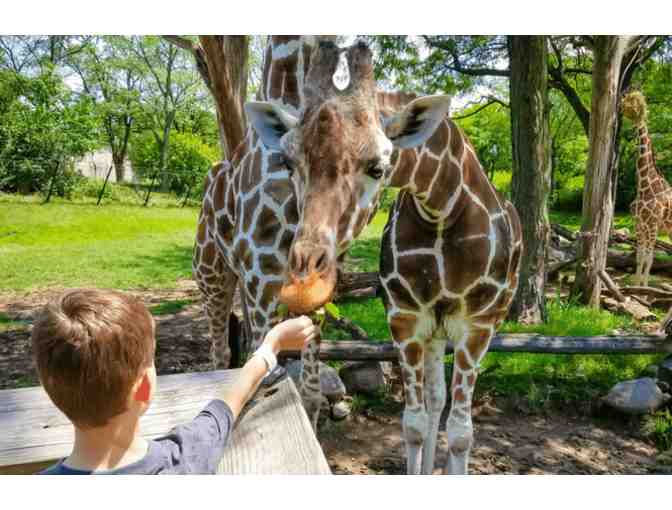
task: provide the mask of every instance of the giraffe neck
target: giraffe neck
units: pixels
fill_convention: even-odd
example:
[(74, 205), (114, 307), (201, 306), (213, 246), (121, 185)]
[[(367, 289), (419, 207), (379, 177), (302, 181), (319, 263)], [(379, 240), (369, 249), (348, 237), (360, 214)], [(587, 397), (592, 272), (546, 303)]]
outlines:
[(655, 181), (661, 178), (656, 170), (653, 155), (651, 142), (646, 123), (641, 123), (638, 128), (639, 148), (639, 156), (637, 162), (637, 193), (641, 196), (651, 189), (651, 184)]
[(297, 114), (304, 102), (303, 93), (304, 79), (307, 73), (311, 54), (317, 40), (316, 36), (306, 35), (302, 36), (270, 36), (265, 52), (262, 78), (258, 94), (260, 100), (278, 102), (292, 110)]
[(390, 185), (405, 190), (411, 194), (419, 215), (429, 223), (447, 226), (459, 215), (467, 195), (473, 195), (473, 185), (482, 180), (476, 171), (480, 165), (472, 147), (467, 141), (459, 128), (451, 121), (446, 118), (426, 144), (418, 149), (401, 151), (390, 178)]

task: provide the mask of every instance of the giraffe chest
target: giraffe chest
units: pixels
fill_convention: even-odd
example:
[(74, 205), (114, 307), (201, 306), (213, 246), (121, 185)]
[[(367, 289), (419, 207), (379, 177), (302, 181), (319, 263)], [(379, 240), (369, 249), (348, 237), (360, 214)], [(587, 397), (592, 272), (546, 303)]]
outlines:
[(381, 276), (389, 298), (398, 308), (422, 313), (429, 316), (434, 324), (449, 327), (456, 319), (459, 323), (466, 318), (478, 318), (486, 313), (490, 314), (485, 322), (493, 322), (499, 320), (510, 302), (515, 284), (511, 277), (517, 268), (520, 252), (515, 249), (517, 241), (513, 226), (506, 211), (489, 214), (468, 208), (460, 219), (449, 228), (441, 230), (432, 230), (420, 224), (408, 208), (410, 203), (401, 201), (390, 217), (384, 232), (381, 257)]

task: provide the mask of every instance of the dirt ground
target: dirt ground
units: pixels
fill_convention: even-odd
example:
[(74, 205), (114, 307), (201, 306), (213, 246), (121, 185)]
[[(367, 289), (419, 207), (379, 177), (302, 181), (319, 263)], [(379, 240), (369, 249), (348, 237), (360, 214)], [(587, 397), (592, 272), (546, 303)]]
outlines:
[[(655, 465), (656, 447), (640, 435), (638, 421), (612, 416), (606, 417), (578, 415), (571, 410), (556, 410), (533, 414), (526, 413), (508, 402), (476, 402), (474, 413), (475, 439), (469, 471), (476, 474), (634, 474), (647, 473)], [(406, 468), (400, 418), (403, 406), (400, 395), (400, 381), (393, 380), (391, 395), (384, 408), (364, 409), (354, 413), (341, 422), (322, 420), (318, 435), (333, 472), (337, 474), (403, 474)], [(207, 326), (198, 301), (198, 292), (191, 282), (185, 282), (175, 291), (135, 291), (149, 307), (168, 300), (191, 299), (196, 301), (176, 313), (157, 317), (157, 369), (160, 374), (208, 370)], [(48, 292), (0, 295), (0, 312), (24, 324), (0, 332), (0, 389), (36, 385), (37, 380), (30, 353), (29, 329), (36, 310), (59, 291), (53, 289)], [(445, 464), (445, 437), (440, 432), (437, 466)]]
[[(483, 403), (474, 408), (475, 439), (468, 470), (472, 474), (647, 474), (655, 467), (656, 447), (639, 436), (637, 423), (622, 419), (573, 416), (558, 412), (528, 415), (512, 410), (502, 410), (490, 403)], [(401, 430), (402, 403), (397, 408), (352, 415), (342, 422), (324, 422), (318, 436), (334, 474), (404, 474), (406, 470), (404, 446)], [(445, 431), (440, 431), (435, 473), (439, 475), (446, 461)]]

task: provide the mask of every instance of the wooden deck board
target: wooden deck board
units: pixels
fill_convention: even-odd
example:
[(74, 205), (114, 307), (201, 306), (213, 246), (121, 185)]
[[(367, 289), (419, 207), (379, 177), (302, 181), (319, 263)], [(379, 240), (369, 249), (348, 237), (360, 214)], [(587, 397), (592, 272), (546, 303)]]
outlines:
[[(314, 435), (293, 382), (288, 377), (269, 388), (261, 388), (238, 420), (230, 443), (217, 472), (229, 474), (329, 474), (330, 470), (317, 440)], [(31, 473), (69, 454), (72, 446), (73, 430), (66, 418), (51, 403), (41, 387), (0, 391), (0, 474), (17, 473)], [(176, 425), (189, 421), (212, 399), (216, 397), (235, 378), (236, 370), (217, 371), (159, 376), (158, 390), (150, 408), (141, 420), (141, 429), (144, 437), (150, 439), (163, 435)]]

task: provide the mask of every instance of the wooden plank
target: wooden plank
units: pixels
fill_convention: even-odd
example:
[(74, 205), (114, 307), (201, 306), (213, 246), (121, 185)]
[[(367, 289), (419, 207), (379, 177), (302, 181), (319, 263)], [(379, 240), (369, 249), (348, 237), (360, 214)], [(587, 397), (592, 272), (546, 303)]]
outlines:
[(269, 390), (259, 392), (246, 414), (240, 426), (235, 429), (232, 438), (233, 447), (223, 458), (217, 472), (221, 474), (330, 474), (330, 469), (319, 444), (312, 431), (311, 425), (291, 379), (287, 379), (270, 390), (272, 394), (268, 397)]
[[(230, 445), (225, 454), (222, 472), (255, 473), (329, 473), (328, 465), (313, 432), (293, 382), (287, 378), (277, 383), (271, 388), (263, 388), (255, 395), (252, 405), (238, 420)], [(0, 391), (0, 473), (17, 472), (30, 473), (70, 453), (73, 439), (73, 429), (64, 415), (52, 405), (42, 387)], [(177, 425), (189, 421), (212, 399), (217, 397), (236, 377), (237, 370), (216, 371), (160, 376), (156, 395), (150, 408), (141, 420), (141, 429), (144, 437), (149, 439), (161, 436)], [(282, 455), (270, 455), (267, 450), (277, 446), (283, 451)], [(252, 437), (263, 437), (263, 441), (251, 441)]]
[[(546, 336), (534, 334), (502, 334), (494, 337), (490, 345), (489, 352), (561, 354), (646, 354), (672, 352), (672, 341), (666, 339), (662, 336), (605, 336), (583, 337)], [(382, 342), (378, 340), (364, 341), (329, 341), (325, 339), (321, 342), (320, 360), (366, 360), (397, 361), (398, 355), (392, 342)], [(299, 352), (286, 353), (286, 358), (299, 358)], [(452, 353), (452, 345), (448, 345), (446, 353)]]

